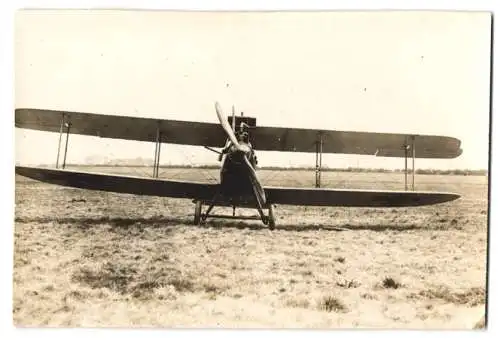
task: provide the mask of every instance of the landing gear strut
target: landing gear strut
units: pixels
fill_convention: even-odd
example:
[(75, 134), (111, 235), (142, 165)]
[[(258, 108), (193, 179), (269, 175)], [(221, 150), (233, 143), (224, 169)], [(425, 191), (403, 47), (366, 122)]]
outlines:
[[(235, 210), (236, 206), (233, 206), (233, 215), (226, 215), (210, 214), (212, 209), (216, 205), (212, 201), (206, 212), (203, 212), (203, 201), (194, 201), (195, 204), (194, 217), (193, 221), (194, 225), (200, 225), (204, 223), (208, 217), (216, 218), (233, 219), (239, 219), (260, 220), (272, 230), (274, 229), (276, 225), (274, 212), (274, 208), (271, 204), (262, 209), (258, 208), (260, 215), (259, 217), (255, 216), (235, 216)], [(267, 216), (264, 214), (264, 210), (267, 208), (268, 212)]]

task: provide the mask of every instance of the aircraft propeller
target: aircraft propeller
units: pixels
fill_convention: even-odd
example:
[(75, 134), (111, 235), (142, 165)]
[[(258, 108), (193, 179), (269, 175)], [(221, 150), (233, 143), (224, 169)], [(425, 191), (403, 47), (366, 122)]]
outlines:
[(219, 120), (229, 139), (234, 146), (240, 151), (246, 154), (246, 153), (250, 152), (250, 148), (248, 145), (244, 144), (240, 144), (237, 139), (232, 128), (226, 119), (218, 102), (215, 102), (215, 109)]

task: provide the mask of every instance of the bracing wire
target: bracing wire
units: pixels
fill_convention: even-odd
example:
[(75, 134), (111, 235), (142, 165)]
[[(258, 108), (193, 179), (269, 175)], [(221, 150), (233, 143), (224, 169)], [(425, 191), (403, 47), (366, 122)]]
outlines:
[[(183, 158), (188, 164), (192, 166), (191, 169), (195, 169), (201, 172), (205, 177), (205, 179), (211, 182), (217, 183), (218, 181), (210, 172), (203, 168), (199, 167), (193, 166), (194, 165), (191, 158), (188, 157), (186, 153), (181, 153)], [(169, 178), (174, 178), (178, 175), (182, 173), (185, 173), (185, 169), (179, 169), (179, 170), (173, 173), (173, 174), (169, 173)], [(165, 170), (160, 173), (159, 172), (159, 177), (161, 177), (166, 174), (169, 170)]]

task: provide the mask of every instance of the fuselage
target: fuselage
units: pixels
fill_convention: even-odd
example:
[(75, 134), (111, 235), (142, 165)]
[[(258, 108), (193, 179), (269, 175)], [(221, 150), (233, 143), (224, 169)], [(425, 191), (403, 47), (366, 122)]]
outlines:
[(220, 176), (220, 180), (223, 195), (232, 201), (236, 204), (243, 204), (255, 202), (255, 185), (260, 186), (257, 179), (255, 171), (256, 164), (255, 157), (253, 150), (246, 154), (233, 147), (232, 146), (224, 156)]

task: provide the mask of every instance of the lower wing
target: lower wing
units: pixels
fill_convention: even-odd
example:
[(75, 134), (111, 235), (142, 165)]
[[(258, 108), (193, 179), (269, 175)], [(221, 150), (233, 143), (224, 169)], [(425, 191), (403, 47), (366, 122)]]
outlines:
[[(47, 183), (78, 188), (130, 194), (191, 199), (207, 201), (211, 200), (221, 187), (217, 184), (213, 184), (129, 176), (55, 169), (16, 166), (16, 173), (20, 175)], [(407, 191), (346, 190), (342, 189), (313, 188), (264, 187), (268, 204), (275, 204), (309, 206), (377, 207), (399, 207), (429, 205), (441, 203), (458, 199), (459, 195), (451, 193)]]
[(461, 198), (459, 194), (440, 192), (406, 191), (389, 191), (367, 190), (340, 189), (318, 188), (297, 188), (275, 187), (266, 187), (265, 189), (269, 203), (288, 205), (315, 206), (370, 207), (404, 207), (430, 205), (452, 201)]
[(116, 175), (68, 170), (28, 167), (16, 166), (16, 174), (47, 183), (70, 187), (111, 192), (150, 196), (197, 199), (198, 200), (211, 200), (219, 188), (219, 184), (214, 184), (169, 180), (132, 176)]

